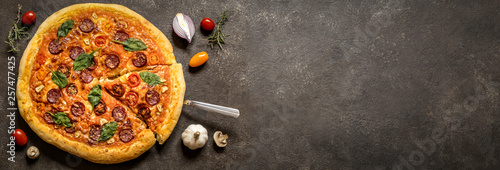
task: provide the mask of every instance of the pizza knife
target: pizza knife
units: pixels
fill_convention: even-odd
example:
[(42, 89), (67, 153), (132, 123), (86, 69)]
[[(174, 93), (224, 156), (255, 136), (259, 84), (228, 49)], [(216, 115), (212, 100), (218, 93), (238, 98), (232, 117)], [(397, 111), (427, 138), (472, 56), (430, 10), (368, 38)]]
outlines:
[(193, 106), (200, 109), (207, 111), (214, 112), (224, 115), (229, 116), (236, 118), (238, 118), (240, 114), (240, 112), (238, 109), (222, 106), (207, 103), (191, 100), (184, 100), (184, 105)]

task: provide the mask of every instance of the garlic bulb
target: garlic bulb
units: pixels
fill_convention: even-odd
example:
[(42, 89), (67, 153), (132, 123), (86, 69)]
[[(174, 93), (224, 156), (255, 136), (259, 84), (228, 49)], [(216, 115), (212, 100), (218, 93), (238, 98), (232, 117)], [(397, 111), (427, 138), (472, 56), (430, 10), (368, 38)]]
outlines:
[(189, 125), (182, 134), (182, 136), (183, 144), (189, 148), (189, 149), (194, 150), (200, 148), (202, 148), (204, 146), (208, 139), (208, 133), (206, 129), (201, 125), (197, 124), (191, 124), (193, 125)]
[(179, 37), (187, 40), (189, 44), (190, 43), (191, 43), (192, 38), (194, 35), (195, 29), (194, 24), (192, 20), (189, 16), (186, 15), (181, 13), (177, 13), (173, 20), (172, 26), (174, 31)]

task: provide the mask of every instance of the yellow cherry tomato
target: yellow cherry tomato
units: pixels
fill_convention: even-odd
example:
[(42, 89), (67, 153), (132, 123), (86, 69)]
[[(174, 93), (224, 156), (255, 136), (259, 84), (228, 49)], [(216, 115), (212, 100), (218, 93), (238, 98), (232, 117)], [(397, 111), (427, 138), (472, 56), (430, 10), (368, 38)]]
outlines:
[(200, 52), (194, 55), (189, 62), (189, 66), (193, 67), (197, 67), (200, 66), (205, 63), (208, 59), (208, 55), (205, 51), (201, 51), (203, 52)]

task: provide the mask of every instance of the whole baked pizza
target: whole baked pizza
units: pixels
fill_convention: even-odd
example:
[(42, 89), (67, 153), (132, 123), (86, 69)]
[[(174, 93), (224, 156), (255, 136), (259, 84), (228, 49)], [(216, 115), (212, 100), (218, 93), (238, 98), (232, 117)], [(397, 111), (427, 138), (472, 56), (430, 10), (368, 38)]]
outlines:
[(174, 128), (180, 115), (185, 91), (185, 85), (181, 65), (176, 63), (171, 44), (163, 33), (140, 15), (121, 5), (88, 3), (69, 6), (48, 17), (40, 26), (27, 47), (20, 62), (17, 89), (18, 104), (21, 115), (31, 128), (37, 134), (45, 141), (61, 149), (93, 162), (107, 164), (124, 162), (135, 158), (151, 148), (157, 140), (161, 145), (166, 141)]

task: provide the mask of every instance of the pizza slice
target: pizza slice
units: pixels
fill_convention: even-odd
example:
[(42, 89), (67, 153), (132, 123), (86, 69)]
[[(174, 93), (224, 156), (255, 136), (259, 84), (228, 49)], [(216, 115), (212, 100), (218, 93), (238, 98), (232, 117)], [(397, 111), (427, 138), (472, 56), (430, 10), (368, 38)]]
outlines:
[(154, 67), (152, 70), (143, 70), (139, 72), (131, 72), (110, 81), (103, 82), (103, 88), (113, 96), (126, 105), (144, 121), (146, 122), (151, 130), (157, 134), (157, 139), (160, 144), (163, 144), (173, 130), (176, 124), (181, 111), (183, 99), (183, 92), (185, 88), (182, 72), (181, 64), (175, 64), (169, 66), (163, 65)]

